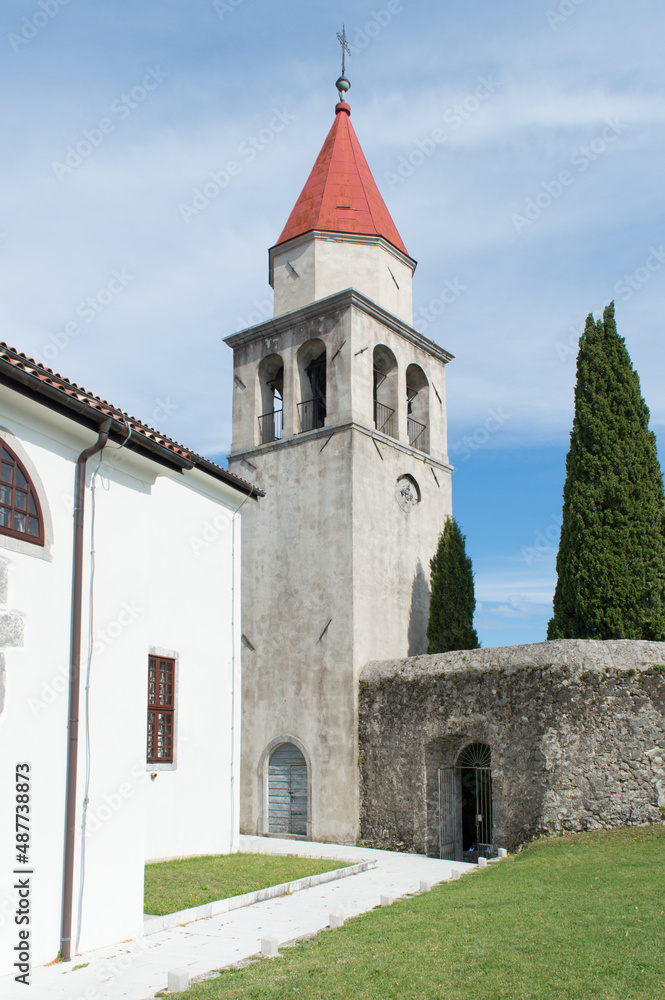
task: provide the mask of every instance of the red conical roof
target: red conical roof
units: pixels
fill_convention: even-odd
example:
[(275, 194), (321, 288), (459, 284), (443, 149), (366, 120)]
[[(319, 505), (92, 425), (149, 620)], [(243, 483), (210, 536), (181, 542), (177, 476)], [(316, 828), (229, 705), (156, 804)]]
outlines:
[(312, 230), (375, 236), (381, 236), (406, 255), (409, 256), (374, 180), (350, 120), (350, 107), (345, 101), (336, 105), (336, 118), (276, 246)]

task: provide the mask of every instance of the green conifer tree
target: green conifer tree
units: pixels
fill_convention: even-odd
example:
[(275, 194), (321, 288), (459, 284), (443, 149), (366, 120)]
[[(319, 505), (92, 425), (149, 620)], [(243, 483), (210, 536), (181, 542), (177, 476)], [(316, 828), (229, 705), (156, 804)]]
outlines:
[(631, 639), (665, 639), (665, 529), (663, 481), (653, 433), (649, 431), (649, 411), (641, 395), (639, 378), (633, 367), (623, 339), (617, 334), (612, 302), (598, 322), (589, 314), (578, 352), (574, 416), (563, 496), (563, 519), (557, 561), (557, 584), (554, 599), (554, 614), (548, 625), (548, 638)]
[(474, 586), (471, 560), (465, 553), (465, 537), (461, 533), (456, 521), (451, 516), (446, 522), (438, 543), (437, 552), (430, 561), (431, 573), (431, 590), (429, 616), (427, 631), (428, 643), (428, 653), (438, 653), (447, 651), (479, 648), (479, 641), (473, 625), (473, 616), (475, 608)]

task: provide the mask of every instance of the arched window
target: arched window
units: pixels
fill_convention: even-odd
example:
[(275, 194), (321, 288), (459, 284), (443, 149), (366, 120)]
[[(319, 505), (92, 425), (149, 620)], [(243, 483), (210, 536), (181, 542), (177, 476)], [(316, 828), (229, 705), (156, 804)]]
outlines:
[(409, 442), (411, 446), (424, 452), (429, 452), (429, 387), (427, 378), (422, 368), (416, 364), (411, 364), (407, 367), (406, 376), (407, 410), (407, 425)]
[(261, 414), (258, 419), (259, 423), (259, 444), (266, 444), (282, 438), (283, 416), (283, 390), (284, 374), (282, 358), (274, 353), (262, 359), (258, 371), (261, 395)]
[(377, 430), (394, 438), (398, 438), (397, 397), (397, 361), (391, 350), (383, 345), (378, 345), (373, 351), (373, 409), (374, 423)]
[(44, 526), (42, 513), (37, 492), (23, 464), (9, 446), (3, 440), (2, 444), (0, 482), (0, 533), (44, 546)]
[(326, 351), (325, 344), (320, 339), (313, 339), (304, 344), (298, 352), (298, 364), (300, 383), (300, 392), (301, 400), (298, 404), (300, 427), (301, 432), (324, 427), (327, 410), (326, 400), (327, 392), (326, 363)]

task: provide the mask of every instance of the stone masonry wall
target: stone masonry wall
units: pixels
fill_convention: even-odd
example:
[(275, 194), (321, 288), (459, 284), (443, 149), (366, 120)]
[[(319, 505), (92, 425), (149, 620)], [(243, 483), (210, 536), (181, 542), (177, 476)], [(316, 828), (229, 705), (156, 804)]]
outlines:
[(452, 766), (465, 746), (476, 740), (490, 745), (492, 758), (494, 845), (512, 850), (520, 843), (541, 834), (663, 821), (665, 814), (665, 643), (624, 640), (603, 641), (563, 640), (536, 644), (433, 655), (368, 664), (361, 675), (359, 729), (361, 789), (361, 836), (368, 844), (438, 854), (438, 768)]

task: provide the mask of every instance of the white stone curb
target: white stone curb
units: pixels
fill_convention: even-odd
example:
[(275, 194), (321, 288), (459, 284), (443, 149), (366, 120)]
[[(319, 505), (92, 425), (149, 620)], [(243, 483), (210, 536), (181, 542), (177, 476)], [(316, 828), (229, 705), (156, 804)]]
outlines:
[(144, 918), (143, 935), (152, 935), (194, 921), (211, 917), (259, 902), (300, 891), (312, 887), (358, 874), (376, 867), (376, 859), (364, 862), (265, 888), (241, 895), (211, 902), (172, 913), (158, 916), (148, 916)]

